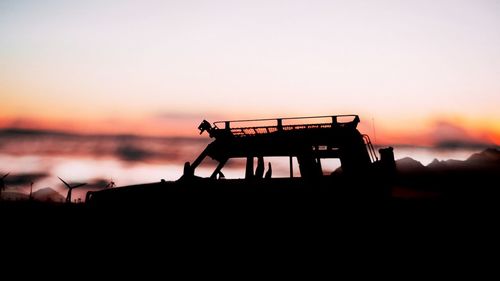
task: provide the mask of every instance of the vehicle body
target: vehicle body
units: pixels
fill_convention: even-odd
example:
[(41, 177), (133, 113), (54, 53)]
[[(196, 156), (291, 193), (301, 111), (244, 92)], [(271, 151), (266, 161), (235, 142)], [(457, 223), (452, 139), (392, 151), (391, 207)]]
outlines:
[[(225, 196), (250, 197), (262, 194), (281, 196), (289, 195), (320, 194), (331, 195), (336, 198), (384, 198), (387, 194), (388, 175), (395, 169), (392, 148), (380, 149), (381, 160), (379, 160), (368, 136), (360, 133), (357, 128), (360, 118), (356, 115), (333, 115), (324, 116), (225, 121), (221, 121), (211, 124), (205, 120), (199, 125), (200, 134), (206, 131), (213, 140), (192, 163), (186, 162), (183, 175), (179, 180), (172, 182), (163, 181), (149, 184), (121, 187), (88, 193), (86, 202), (90, 204), (125, 203), (123, 202), (160, 203), (179, 197), (218, 197)], [(265, 161), (270, 157), (289, 158), (289, 177), (273, 178), (270, 163), (265, 176)], [(234, 159), (246, 160), (244, 178), (236, 179), (225, 179), (223, 175), (224, 167)], [(218, 162), (210, 176), (205, 178), (197, 176), (197, 169), (208, 157)], [(341, 168), (332, 173), (325, 174), (322, 170), (322, 162), (328, 159), (339, 159)], [(298, 163), (298, 176), (295, 169), (293, 163)]]

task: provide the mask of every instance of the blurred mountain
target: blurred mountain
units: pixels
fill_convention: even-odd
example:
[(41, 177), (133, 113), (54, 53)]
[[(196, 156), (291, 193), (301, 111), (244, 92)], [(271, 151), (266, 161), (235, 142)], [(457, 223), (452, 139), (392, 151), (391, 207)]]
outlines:
[(500, 150), (491, 148), (485, 150), (478, 153), (473, 154), (467, 159), (463, 161), (453, 159), (441, 161), (435, 159), (426, 167), (433, 171), (465, 171), (480, 170), (484, 171), (491, 170), (500, 170)]
[(476, 153), (470, 156), (465, 162), (476, 165), (483, 165), (487, 164), (494, 165), (500, 165), (500, 150), (492, 148), (490, 148), (478, 153)]
[(468, 167), (467, 163), (464, 161), (456, 160), (452, 159), (448, 160), (442, 160), (434, 159), (431, 163), (427, 165), (427, 168), (431, 170), (432, 171), (442, 171), (452, 169), (463, 169)]
[[(42, 188), (34, 192), (33, 192), (32, 196), (33, 200), (37, 201), (46, 202), (65, 202), (65, 197), (53, 189), (48, 187), (46, 188)], [(2, 200), (13, 201), (25, 201), (29, 200), (29, 195), (24, 193), (16, 192), (12, 192), (2, 192), (1, 196)]]
[(396, 166), (398, 171), (403, 173), (408, 172), (422, 172), (426, 171), (427, 168), (420, 162), (409, 157), (405, 157), (396, 161)]
[(42, 188), (36, 191), (32, 194), (34, 200), (46, 202), (64, 202), (65, 198), (65, 197), (53, 189), (49, 187), (45, 188)]
[(445, 161), (441, 161), (435, 158), (434, 158), (432, 162), (426, 166), (428, 167), (426, 168), (435, 169), (443, 169), (447, 167)]

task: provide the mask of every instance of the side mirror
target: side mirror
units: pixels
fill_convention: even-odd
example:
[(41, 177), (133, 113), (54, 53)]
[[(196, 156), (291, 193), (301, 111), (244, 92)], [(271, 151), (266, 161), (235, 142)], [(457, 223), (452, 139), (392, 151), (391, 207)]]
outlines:
[(205, 131), (209, 132), (209, 134), (212, 129), (212, 128), (211, 124), (208, 121), (204, 120), (203, 120), (199, 126), (198, 127), (199, 131), (200, 129), (200, 135)]

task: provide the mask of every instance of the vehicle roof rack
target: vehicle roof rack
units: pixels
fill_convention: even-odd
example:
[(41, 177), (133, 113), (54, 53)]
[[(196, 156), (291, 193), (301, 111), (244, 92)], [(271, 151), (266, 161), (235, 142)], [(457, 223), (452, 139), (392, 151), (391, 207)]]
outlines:
[[(283, 132), (300, 131), (339, 128), (351, 128), (355, 129), (360, 120), (358, 115), (328, 115), (324, 116), (300, 117), (279, 118), (261, 119), (238, 120), (222, 121), (214, 121), (211, 135), (216, 136), (223, 132), (227, 135), (228, 131), (232, 136), (239, 137), (245, 137)], [(325, 119), (330, 119), (330, 122), (325, 122)], [(317, 122), (313, 122), (316, 118)], [(251, 122), (253, 126), (249, 125)]]

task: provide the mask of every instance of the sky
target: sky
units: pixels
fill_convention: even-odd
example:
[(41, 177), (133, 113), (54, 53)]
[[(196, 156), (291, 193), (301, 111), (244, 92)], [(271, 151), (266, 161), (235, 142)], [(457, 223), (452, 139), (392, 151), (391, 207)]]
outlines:
[(87, 133), (117, 133), (196, 136), (198, 123), (204, 119), (210, 120), (360, 113), (364, 131), (387, 143), (431, 144), (439, 141), (454, 140), (500, 144), (500, 0), (427, 0), (417, 1), (385, 0), (371, 1), (349, 0), (262, 1), (198, 0), (170, 1), (133, 0), (110, 1), (58, 1), (0, 0), (0, 128), (54, 129)]

